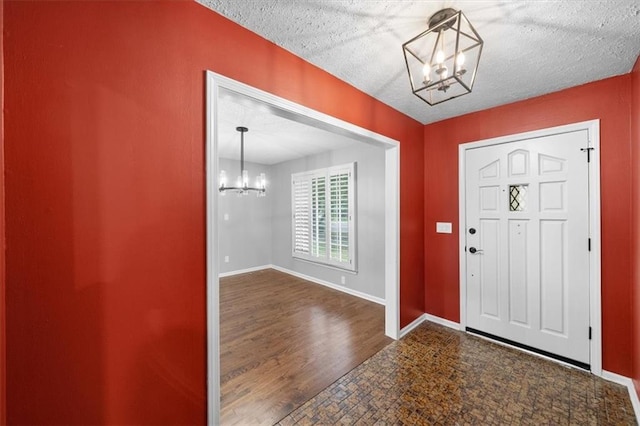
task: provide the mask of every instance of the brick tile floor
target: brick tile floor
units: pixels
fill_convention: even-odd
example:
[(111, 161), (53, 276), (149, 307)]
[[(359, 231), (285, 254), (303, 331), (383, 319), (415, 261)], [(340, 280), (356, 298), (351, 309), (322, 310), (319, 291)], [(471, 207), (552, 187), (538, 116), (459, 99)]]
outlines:
[(389, 345), (301, 406), (279, 422), (280, 426), (299, 425), (449, 425), (476, 424), (631, 425), (637, 424), (626, 388), (606, 381), (581, 370), (565, 366), (431, 323), (424, 323), (402, 339)]

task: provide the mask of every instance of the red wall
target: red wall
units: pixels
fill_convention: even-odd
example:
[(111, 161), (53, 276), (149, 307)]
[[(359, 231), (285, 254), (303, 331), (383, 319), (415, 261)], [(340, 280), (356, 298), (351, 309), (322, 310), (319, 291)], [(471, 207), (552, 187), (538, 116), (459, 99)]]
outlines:
[[(602, 288), (603, 366), (606, 370), (630, 377), (633, 370), (631, 283), (631, 241), (629, 237), (631, 213), (630, 184), (631, 180), (630, 133), (630, 75), (623, 75), (523, 101), (470, 114), (429, 125), (424, 128), (425, 146), (425, 312), (459, 322), (458, 227), (458, 144), (599, 118), (601, 126), (601, 172)], [(435, 234), (435, 221), (449, 221), (454, 223), (454, 234)]]
[[(5, 380), (6, 376), (5, 367), (6, 352), (5, 339), (5, 253), (4, 249), (5, 245), (5, 226), (4, 203), (4, 116), (0, 113), (0, 425), (6, 424), (6, 385)], [(0, 110), (4, 111), (4, 61), (3, 26), (4, 2), (0, 2)]]
[(208, 69), (401, 141), (401, 321), (404, 326), (424, 311), (423, 204), (423, 126), (311, 65), (193, 2), (9, 2), (4, 7), (5, 69), (7, 332), (7, 407), (9, 423), (112, 424), (204, 424), (206, 413), (205, 259), (204, 70)]
[(640, 56), (635, 64), (631, 75), (632, 83), (632, 101), (631, 124), (632, 156), (632, 254), (634, 299), (633, 297), (634, 309), (633, 334), (634, 348), (633, 354), (634, 366), (633, 377), (637, 393), (640, 399)]

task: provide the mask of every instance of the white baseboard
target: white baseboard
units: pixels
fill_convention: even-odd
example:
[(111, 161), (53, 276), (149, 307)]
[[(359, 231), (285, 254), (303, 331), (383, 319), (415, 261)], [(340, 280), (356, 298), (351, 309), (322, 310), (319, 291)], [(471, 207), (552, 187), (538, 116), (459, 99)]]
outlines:
[(425, 320), (459, 331), (461, 329), (460, 324), (443, 318), (426, 313), (423, 316)]
[(385, 306), (385, 301), (384, 299), (373, 296), (336, 284), (310, 276), (303, 274), (275, 265), (267, 266), (273, 269), (305, 280), (331, 288), (363, 299)]
[(399, 338), (403, 337), (412, 331), (416, 328), (423, 322), (425, 321), (425, 315), (423, 314), (417, 318), (409, 324), (400, 330)]
[(609, 381), (614, 382), (627, 387), (629, 394), (630, 399), (636, 416), (636, 420), (640, 425), (640, 401), (636, 392), (632, 379), (621, 375), (603, 370), (602, 373), (602, 378)]
[(272, 265), (263, 265), (261, 266), (253, 267), (245, 269), (232, 271), (227, 272), (219, 274), (219, 278), (222, 278), (241, 274), (246, 273), (253, 272), (266, 269), (272, 268)]
[(403, 328), (400, 332), (400, 338), (404, 337), (404, 336), (410, 332), (422, 323), (422, 322), (427, 321), (457, 330), (461, 330), (460, 324), (440, 317), (435, 316), (430, 314), (424, 313), (411, 323)]

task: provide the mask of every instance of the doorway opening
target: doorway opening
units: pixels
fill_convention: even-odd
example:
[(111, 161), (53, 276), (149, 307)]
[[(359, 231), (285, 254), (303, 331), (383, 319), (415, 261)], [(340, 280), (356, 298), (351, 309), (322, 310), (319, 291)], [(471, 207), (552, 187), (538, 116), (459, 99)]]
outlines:
[(399, 143), (394, 140), (295, 103), (212, 72), (206, 72), (207, 103), (206, 130), (207, 246), (207, 334), (208, 394), (207, 399), (209, 424), (219, 423), (220, 404), (219, 327), (219, 268), (218, 263), (220, 254), (218, 248), (218, 175), (220, 170), (218, 160), (218, 116), (220, 105), (220, 98), (226, 94), (244, 98), (247, 102), (260, 107), (279, 117), (288, 119), (384, 149), (385, 157), (385, 179), (384, 188), (385, 207), (384, 226), (385, 244), (384, 265), (385, 323), (385, 335), (397, 340), (399, 333)]

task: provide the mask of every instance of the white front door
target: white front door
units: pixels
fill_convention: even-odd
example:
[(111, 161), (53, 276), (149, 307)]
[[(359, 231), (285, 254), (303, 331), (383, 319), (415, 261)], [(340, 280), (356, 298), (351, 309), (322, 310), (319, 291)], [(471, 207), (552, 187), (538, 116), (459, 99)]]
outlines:
[(582, 130), (465, 150), (466, 238), (466, 309), (467, 327), (570, 360), (590, 365), (589, 296), (589, 181), (587, 153), (581, 150), (589, 145), (587, 132)]

